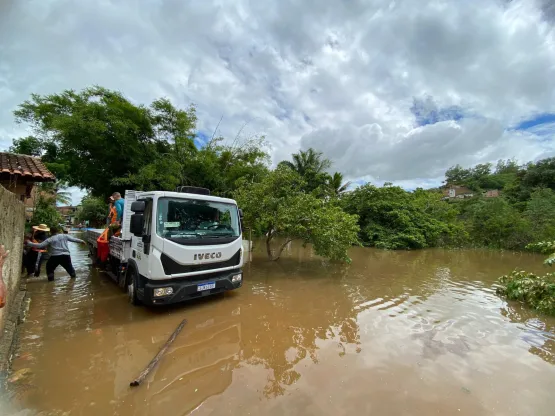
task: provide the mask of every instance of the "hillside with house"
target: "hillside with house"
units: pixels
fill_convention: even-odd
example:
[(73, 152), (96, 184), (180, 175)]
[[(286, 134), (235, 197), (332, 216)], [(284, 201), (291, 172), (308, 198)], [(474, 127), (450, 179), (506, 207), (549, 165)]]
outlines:
[(490, 189), (483, 191), (475, 191), (464, 185), (446, 184), (442, 189), (443, 194), (445, 200), (456, 199), (461, 199), (470, 198), (481, 195), (486, 198), (496, 198), (502, 195), (500, 189)]
[(471, 168), (464, 168), (459, 165), (449, 168), (445, 175), (445, 184), (441, 189), (446, 200), (453, 200), (470, 198), (480, 196), (486, 198), (498, 198), (516, 182), (519, 171), (521, 171), (521, 167), (513, 160), (501, 160), (495, 165), (490, 163), (484, 164), (479, 164)]

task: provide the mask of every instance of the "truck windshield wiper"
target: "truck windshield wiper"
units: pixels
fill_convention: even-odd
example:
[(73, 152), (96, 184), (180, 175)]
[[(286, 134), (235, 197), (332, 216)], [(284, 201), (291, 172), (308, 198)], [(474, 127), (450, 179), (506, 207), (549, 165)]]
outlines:
[(171, 234), (165, 237), (168, 238), (202, 238), (203, 236), (202, 234), (194, 233), (190, 233), (186, 234)]
[(204, 239), (202, 238), (211, 239), (225, 237), (231, 237), (235, 235), (233, 233), (211, 234), (190, 233), (188, 234), (180, 234), (182, 235), (175, 234), (167, 236), (166, 238), (170, 238), (174, 239), (179, 238), (195, 238)]

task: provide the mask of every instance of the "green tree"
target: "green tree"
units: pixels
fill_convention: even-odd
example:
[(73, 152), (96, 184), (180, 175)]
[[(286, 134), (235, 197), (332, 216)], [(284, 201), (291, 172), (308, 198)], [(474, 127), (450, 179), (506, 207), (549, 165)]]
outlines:
[(327, 184), (334, 196), (338, 197), (345, 193), (351, 184), (350, 181), (345, 182), (343, 176), (340, 172), (336, 172), (332, 175), (330, 175)]
[(14, 112), (17, 122), (25, 122), (34, 127), (45, 151), (46, 161), (57, 177), (72, 186), (79, 186), (98, 196), (110, 194), (114, 189), (112, 182), (114, 178), (125, 177), (138, 172), (140, 168), (149, 164), (158, 156), (169, 150), (171, 140), (192, 142), (192, 137), (196, 120), (193, 107), (186, 111), (176, 109), (166, 100), (156, 100), (150, 108), (134, 105), (119, 93), (99, 87), (92, 87), (79, 92), (68, 90), (62, 93), (43, 96), (34, 94)]
[(49, 182), (39, 183), (37, 186), (37, 192), (41, 194), (43, 198), (48, 199), (55, 205), (71, 205), (72, 202), (71, 193), (66, 190), (68, 187), (58, 181), (56, 182)]
[(484, 176), (489, 176), (492, 172), (492, 165), (491, 163), (487, 163), (485, 164), (477, 164), (471, 171), (471, 175), (474, 179), (478, 179)]
[(32, 136), (28, 136), (23, 138), (18, 139), (14, 139), (12, 145), (8, 151), (12, 153), (34, 156), (38, 157), (42, 155), (44, 150), (43, 146), (42, 141)]
[(248, 178), (251, 182), (259, 179), (268, 169), (269, 160), (263, 136), (242, 141), (238, 136), (230, 146), (221, 137), (214, 138), (205, 146), (199, 149), (195, 144), (197, 117), (193, 106), (184, 110), (174, 107), (168, 99), (156, 99), (148, 107), (131, 103), (121, 93), (94, 86), (78, 92), (70, 90), (57, 94), (43, 96), (34, 94), (14, 112), (17, 122), (27, 123), (35, 129), (36, 136), (15, 140), (13, 147), (14, 151), (41, 156), (49, 169), (62, 181), (70, 186), (77, 186), (89, 191), (94, 196), (107, 196), (116, 190), (121, 192), (126, 189), (149, 190), (174, 190), (177, 185), (189, 185), (209, 188), (216, 195), (230, 195), (236, 187), (236, 181), (240, 178)]
[(521, 215), (521, 213), (504, 198), (480, 199), (469, 201), (463, 209), (463, 216), (469, 233), (474, 244), (478, 246), (484, 246), (493, 248), (516, 249), (523, 249), (533, 238), (529, 221)]
[(457, 164), (446, 171), (445, 175), (446, 179), (445, 181), (447, 184), (460, 185), (464, 185), (471, 177), (472, 173), (470, 169), (465, 169), (461, 166)]
[(288, 167), (297, 173), (303, 178), (305, 183), (304, 188), (305, 192), (311, 192), (316, 191), (316, 195), (322, 197), (328, 194), (330, 190), (328, 184), (331, 180), (331, 176), (325, 171), (333, 165), (330, 160), (323, 157), (323, 153), (317, 151), (310, 147), (308, 150), (299, 152), (292, 155), (292, 161), (281, 161), (280, 165)]
[(516, 174), (520, 171), (520, 167), (515, 159), (509, 159), (505, 160), (499, 159), (496, 165), (495, 172), (495, 173), (500, 175), (507, 174)]
[(242, 178), (249, 182), (256, 182), (268, 171), (269, 157), (263, 149), (265, 143), (263, 137), (248, 140), (231, 146), (222, 144), (223, 138), (212, 139), (203, 149), (197, 149), (194, 144), (179, 140), (169, 146), (168, 152), (153, 159), (153, 162), (140, 168), (138, 172), (115, 180), (117, 184), (130, 186), (134, 184), (137, 190), (173, 190), (178, 185), (185, 185), (205, 187), (211, 190), (212, 194), (222, 196), (230, 196), (235, 189), (237, 180)]
[(531, 162), (521, 168), (516, 175), (516, 179), (512, 185), (507, 191), (508, 196), (516, 203), (520, 202), (524, 202), (530, 199), (532, 193), (539, 188), (548, 188), (555, 191), (555, 158), (548, 158), (534, 162), (536, 163)]
[(55, 199), (47, 195), (39, 193), (36, 200), (32, 220), (32, 224), (45, 224), (49, 226), (58, 226), (63, 220), (61, 214), (57, 210), (55, 204)]
[[(303, 178), (289, 167), (282, 165), (275, 170), (268, 173), (257, 183), (252, 183), (242, 180), (235, 196), (245, 215), (244, 221), (247, 226), (257, 230), (261, 230), (266, 236), (266, 245), (268, 257), (273, 260), (277, 260), (288, 243), (294, 240), (300, 240), (306, 243), (312, 243), (316, 254), (334, 260), (350, 261), (347, 252), (348, 248), (357, 242), (358, 225), (356, 216), (344, 213), (339, 206), (332, 202), (327, 202), (303, 191), (306, 184)], [(283, 242), (276, 250), (272, 250), (272, 243), (279, 237)]]
[(83, 199), (77, 211), (76, 216), (79, 222), (89, 221), (90, 225), (95, 226), (101, 226), (104, 224), (108, 214), (108, 204), (101, 198), (88, 195), (83, 198)]
[(114, 178), (112, 182), (115, 186), (144, 191), (166, 190), (169, 191), (175, 190), (178, 185), (182, 182), (182, 167), (177, 160), (170, 156), (153, 154), (153, 158), (152, 162), (144, 166), (140, 167), (136, 173), (130, 173), (124, 177), (118, 178)]
[(555, 238), (555, 194), (550, 188), (543, 188), (532, 192), (530, 199), (527, 201), (524, 216), (528, 221), (530, 225), (530, 231), (535, 241), (550, 240)]
[(201, 184), (210, 189), (217, 195), (230, 197), (237, 186), (237, 180), (242, 179), (251, 183), (260, 181), (264, 175), (268, 172), (269, 158), (268, 154), (263, 150), (266, 146), (265, 137), (254, 137), (243, 141), (237, 140), (230, 144), (224, 144), (223, 138), (215, 138), (202, 148), (188, 166), (185, 175), (184, 185), (190, 185)]
[(329, 159), (323, 158), (323, 153), (316, 151), (312, 148), (307, 149), (309, 150), (299, 152), (292, 155), (292, 161), (284, 161), (280, 163), (288, 166), (295, 171), (302, 177), (304, 177), (309, 173), (321, 173), (331, 167), (331, 162)]
[(477, 192), (481, 192), (486, 190), (497, 189), (502, 190), (514, 181), (518, 170), (518, 166), (514, 160), (499, 160), (494, 171), (492, 170), (493, 166), (491, 163), (479, 164), (469, 169), (463, 168), (459, 165), (452, 167), (446, 171), (446, 183), (451, 184), (462, 185)]
[(459, 244), (464, 238), (465, 233), (457, 220), (457, 211), (455, 207), (441, 200), (441, 193), (425, 191), (420, 189), (413, 193), (408, 192), (399, 187), (390, 185), (379, 188), (371, 184), (366, 184), (356, 189), (345, 196), (342, 203), (347, 213), (358, 215), (361, 232), (360, 238), (366, 245), (389, 249), (417, 249), (453, 243)]

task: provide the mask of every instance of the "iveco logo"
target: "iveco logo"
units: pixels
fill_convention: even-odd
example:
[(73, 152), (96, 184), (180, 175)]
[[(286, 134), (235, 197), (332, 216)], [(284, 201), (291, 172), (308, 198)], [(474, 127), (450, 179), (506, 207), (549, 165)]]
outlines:
[(194, 260), (201, 260), (218, 259), (222, 257), (222, 253), (220, 252), (212, 252), (214, 253), (209, 253), (195, 254), (194, 256)]

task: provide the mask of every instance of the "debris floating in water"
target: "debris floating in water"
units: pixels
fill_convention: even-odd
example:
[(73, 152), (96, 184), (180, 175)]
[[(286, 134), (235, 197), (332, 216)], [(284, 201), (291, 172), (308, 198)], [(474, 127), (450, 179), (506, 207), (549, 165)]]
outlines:
[(175, 339), (179, 333), (180, 333), (187, 321), (185, 318), (179, 325), (157, 354), (151, 361), (147, 367), (143, 370), (137, 378), (130, 383), (130, 387), (138, 386), (146, 377), (152, 369), (156, 366), (158, 362), (165, 353), (168, 348)]

